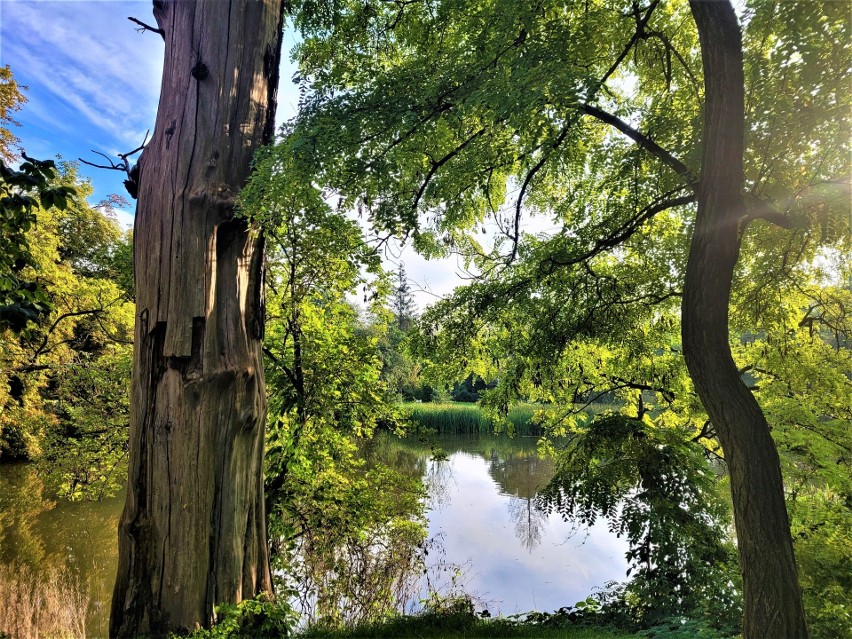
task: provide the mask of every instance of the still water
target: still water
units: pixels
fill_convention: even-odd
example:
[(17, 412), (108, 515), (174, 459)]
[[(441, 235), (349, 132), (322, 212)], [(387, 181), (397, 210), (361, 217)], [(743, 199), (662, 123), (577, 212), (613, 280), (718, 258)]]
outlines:
[[(441, 436), (424, 443), (411, 440), (387, 439), (384, 448), (380, 439), (376, 455), (399, 470), (413, 470), (423, 478), (429, 493), (428, 509), (429, 537), (438, 539), (445, 554), (440, 559), (463, 567), (465, 590), (471, 593), (492, 613), (511, 614), (533, 610), (551, 611), (578, 602), (609, 580), (624, 580), (627, 544), (609, 531), (604, 521), (590, 528), (579, 528), (555, 514), (548, 515), (535, 508), (535, 496), (554, 475), (554, 463), (537, 455), (535, 438)], [(434, 453), (439, 450), (447, 455), (444, 461)]]
[[(493, 614), (554, 609), (577, 602), (608, 580), (624, 579), (626, 545), (607, 530), (605, 523), (579, 530), (556, 515), (546, 515), (535, 508), (535, 495), (549, 480), (554, 472), (552, 461), (537, 456), (534, 438), (441, 436), (427, 442), (381, 437), (368, 449), (368, 458), (379, 459), (410, 475), (422, 478), (428, 489), (429, 535), (441, 550), (430, 559), (462, 568), (462, 586)], [(33, 566), (42, 576), (53, 570), (66, 570), (83, 584), (88, 594), (87, 637), (106, 637), (110, 595), (117, 562), (116, 529), (123, 502), (123, 494), (100, 502), (70, 503), (52, 499), (34, 467), (25, 465), (0, 465), (0, 569), (13, 563)]]

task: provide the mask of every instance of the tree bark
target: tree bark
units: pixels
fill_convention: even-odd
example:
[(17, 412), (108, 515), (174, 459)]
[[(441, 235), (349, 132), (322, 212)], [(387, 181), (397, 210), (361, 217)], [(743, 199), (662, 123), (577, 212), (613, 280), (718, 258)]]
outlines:
[(234, 199), (249, 174), (254, 149), (273, 138), (283, 13), (282, 0), (154, 0), (154, 14), (165, 41), (165, 58), (161, 94), (154, 134), (139, 161), (140, 188), (135, 227), (136, 319), (130, 438), (130, 464), (127, 498), (119, 526), (119, 564), (110, 619), (110, 637), (161, 636), (212, 624), (215, 604), (240, 601), (272, 590), (267, 546), (263, 486), (263, 452), (266, 406), (261, 350), (263, 326), (263, 241), (234, 216)]
[(742, 381), (731, 354), (728, 329), (729, 297), (740, 246), (738, 223), (743, 213), (744, 90), (741, 33), (732, 7), (728, 1), (689, 0), (701, 43), (705, 81), (705, 102), (702, 168), (698, 199), (698, 210), (687, 267), (682, 308), (682, 337), (686, 363), (697, 392), (710, 417), (724, 451), (729, 470), (739, 556), (744, 585), (744, 639), (805, 639), (807, 634), (778, 457), (765, 416), (749, 389)]

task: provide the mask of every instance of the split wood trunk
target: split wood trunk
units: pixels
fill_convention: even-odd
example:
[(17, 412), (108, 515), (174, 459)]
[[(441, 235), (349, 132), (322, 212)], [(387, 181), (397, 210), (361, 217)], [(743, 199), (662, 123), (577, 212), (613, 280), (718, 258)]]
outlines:
[(127, 501), (119, 525), (119, 563), (109, 627), (111, 637), (161, 636), (212, 624), (215, 604), (241, 601), (272, 589), (268, 557), (263, 492), (263, 452), (266, 405), (261, 353), (263, 326), (263, 243), (234, 213), (235, 196), (248, 177), (252, 155), (261, 143), (272, 140), (283, 14), (281, 0), (154, 0), (154, 13), (165, 42), (163, 81), (154, 134), (139, 161), (139, 195), (135, 226), (136, 320)]
[(697, 392), (717, 432), (729, 469), (739, 556), (744, 585), (744, 639), (806, 639), (807, 634), (777, 451), (764, 415), (755, 398), (742, 381), (731, 354), (728, 329), (729, 296), (740, 245), (737, 225), (743, 214), (744, 86), (740, 27), (730, 3), (713, 0), (689, 0), (700, 38), (705, 80), (705, 116), (702, 165), (697, 217), (688, 261), (682, 309), (682, 335), (686, 362)]

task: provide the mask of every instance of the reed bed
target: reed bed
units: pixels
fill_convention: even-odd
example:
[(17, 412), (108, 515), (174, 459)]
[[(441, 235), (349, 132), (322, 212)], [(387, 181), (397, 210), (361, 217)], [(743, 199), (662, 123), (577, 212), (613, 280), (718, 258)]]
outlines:
[(86, 639), (85, 627), (88, 596), (78, 580), (66, 569), (49, 569), (45, 571), (38, 571), (28, 566), (16, 564), (0, 565), (0, 635), (14, 639)]
[[(456, 434), (460, 435), (489, 434), (495, 432), (496, 424), (475, 404), (457, 402), (453, 403), (407, 403), (403, 405), (410, 413), (410, 419), (417, 432), (427, 431), (437, 434)], [(507, 416), (514, 434), (533, 436), (542, 435), (542, 429), (533, 419), (535, 411), (540, 407), (533, 404), (520, 404), (510, 408)], [(506, 425), (501, 425), (498, 430), (507, 430)]]

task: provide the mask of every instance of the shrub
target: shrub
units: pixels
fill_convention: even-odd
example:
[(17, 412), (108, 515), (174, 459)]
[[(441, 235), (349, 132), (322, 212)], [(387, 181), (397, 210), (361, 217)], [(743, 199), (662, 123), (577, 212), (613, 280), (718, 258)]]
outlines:
[(186, 636), (194, 639), (285, 639), (292, 636), (298, 617), (287, 602), (273, 602), (263, 594), (255, 598), (243, 601), (238, 604), (223, 604), (216, 607), (217, 623), (209, 629), (199, 629)]

